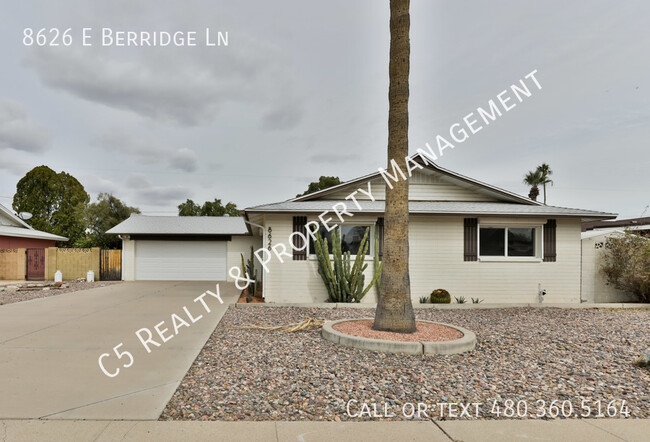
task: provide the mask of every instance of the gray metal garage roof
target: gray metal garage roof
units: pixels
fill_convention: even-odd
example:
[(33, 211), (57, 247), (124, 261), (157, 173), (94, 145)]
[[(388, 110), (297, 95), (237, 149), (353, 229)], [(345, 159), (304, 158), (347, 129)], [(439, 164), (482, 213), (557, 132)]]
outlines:
[[(427, 214), (491, 216), (543, 216), (554, 217), (559, 216), (580, 217), (584, 219), (610, 219), (615, 218), (616, 214), (586, 210), (551, 206), (493, 202), (426, 201), (410, 201), (409, 206), (410, 214)], [(333, 206), (338, 203), (344, 203), (350, 212), (359, 213), (365, 212), (372, 213), (384, 213), (384, 201), (358, 200), (361, 210), (350, 200), (312, 200), (310, 201), (286, 201), (247, 208), (245, 212), (284, 212), (307, 213), (320, 213), (327, 210), (331, 211)]]
[(133, 214), (126, 220), (105, 232), (109, 234), (127, 234), (132, 235), (139, 234), (148, 235), (153, 234), (164, 235), (244, 235), (249, 233), (243, 217), (226, 217), (204, 216), (199, 217), (189, 216), (149, 216)]

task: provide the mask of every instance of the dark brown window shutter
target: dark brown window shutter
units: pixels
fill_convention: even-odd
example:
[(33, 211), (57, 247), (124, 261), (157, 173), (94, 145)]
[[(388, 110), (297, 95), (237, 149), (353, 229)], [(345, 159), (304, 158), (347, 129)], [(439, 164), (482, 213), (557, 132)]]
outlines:
[(478, 218), (464, 218), (464, 261), (477, 261), (477, 252), (478, 232), (477, 234)]
[(556, 219), (549, 219), (543, 228), (544, 256), (543, 261), (548, 262), (556, 262)]
[[(307, 248), (304, 243), (303, 237), (299, 235), (293, 235), (291, 240), (295, 248), (292, 247), (293, 251), (293, 260), (307, 260)], [(306, 225), (307, 223), (307, 216), (293, 216), (293, 232), (300, 232), (306, 239), (307, 235)], [(296, 250), (296, 248), (300, 249), (304, 247), (303, 250)]]
[(383, 257), (384, 235), (384, 218), (380, 216), (377, 220), (376, 227), (378, 231), (378, 251), (377, 251), (380, 261)]

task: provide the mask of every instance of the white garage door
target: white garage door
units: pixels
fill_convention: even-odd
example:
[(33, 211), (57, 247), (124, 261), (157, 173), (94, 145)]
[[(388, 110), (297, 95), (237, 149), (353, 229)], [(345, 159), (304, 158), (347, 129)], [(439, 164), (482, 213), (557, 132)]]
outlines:
[(226, 241), (179, 241), (137, 240), (135, 250), (135, 280), (186, 280), (190, 281), (199, 280), (222, 281), (226, 279)]

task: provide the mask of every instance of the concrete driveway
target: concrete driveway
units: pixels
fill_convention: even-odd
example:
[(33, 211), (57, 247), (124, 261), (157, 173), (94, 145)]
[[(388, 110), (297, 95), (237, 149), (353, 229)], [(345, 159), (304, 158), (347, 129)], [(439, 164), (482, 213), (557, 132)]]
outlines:
[[(8, 305), (0, 306), (0, 419), (26, 418), (73, 419), (129, 419), (138, 420), (157, 419), (229, 305), (236, 301), (238, 293), (233, 284), (219, 282), (219, 293), (225, 304), (209, 293), (194, 301), (207, 291), (217, 294), (215, 284), (207, 282), (127, 282), (120, 284)], [(107, 372), (113, 376), (119, 367), (120, 373), (110, 378), (101, 369), (98, 360), (103, 353), (109, 353), (102, 360)], [(132, 354), (133, 362), (125, 355), (119, 360), (113, 348), (121, 343), (116, 352), (128, 351)], [(142, 341), (151, 349), (149, 354)], [(140, 330), (141, 341), (135, 333)]]

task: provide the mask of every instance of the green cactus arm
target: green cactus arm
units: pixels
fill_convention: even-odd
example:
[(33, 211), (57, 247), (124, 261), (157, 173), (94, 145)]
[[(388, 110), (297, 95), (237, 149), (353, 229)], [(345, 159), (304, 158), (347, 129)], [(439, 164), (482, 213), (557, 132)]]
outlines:
[(362, 299), (367, 293), (374, 284), (379, 277), (380, 276), (383, 263), (380, 263), (378, 268), (376, 272), (374, 273), (373, 278), (372, 280), (361, 294), (360, 298), (358, 299)]

